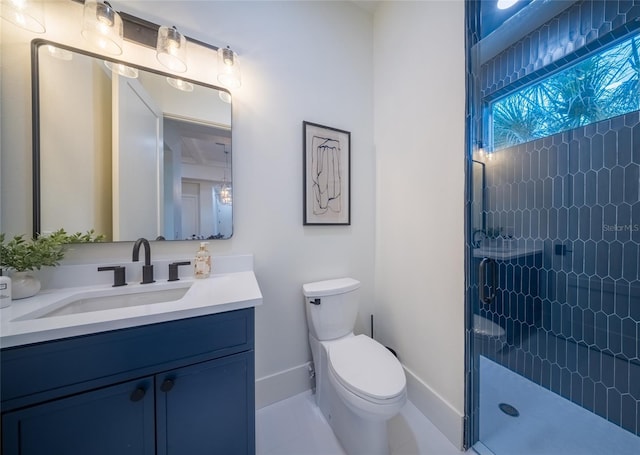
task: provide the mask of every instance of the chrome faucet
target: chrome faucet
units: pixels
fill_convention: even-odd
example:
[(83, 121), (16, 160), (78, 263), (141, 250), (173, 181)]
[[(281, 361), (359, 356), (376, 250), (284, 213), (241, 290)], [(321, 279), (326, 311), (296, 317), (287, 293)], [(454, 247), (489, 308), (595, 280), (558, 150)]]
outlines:
[(140, 246), (143, 245), (144, 247), (145, 259), (145, 263), (142, 268), (143, 272), (143, 279), (141, 284), (146, 284), (155, 282), (153, 275), (153, 266), (151, 263), (151, 250), (150, 245), (148, 240), (144, 238), (140, 238), (135, 241), (133, 248), (132, 259), (133, 263), (139, 261), (139, 254)]

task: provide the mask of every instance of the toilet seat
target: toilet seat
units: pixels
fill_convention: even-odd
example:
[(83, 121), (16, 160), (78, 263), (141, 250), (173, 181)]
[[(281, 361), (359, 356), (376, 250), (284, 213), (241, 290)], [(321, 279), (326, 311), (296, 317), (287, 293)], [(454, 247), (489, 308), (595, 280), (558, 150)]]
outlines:
[(332, 344), (328, 353), (329, 367), (335, 378), (344, 388), (364, 399), (374, 403), (384, 403), (404, 395), (406, 386), (406, 380), (403, 369), (399, 361), (381, 344), (364, 335), (359, 335), (344, 339)]

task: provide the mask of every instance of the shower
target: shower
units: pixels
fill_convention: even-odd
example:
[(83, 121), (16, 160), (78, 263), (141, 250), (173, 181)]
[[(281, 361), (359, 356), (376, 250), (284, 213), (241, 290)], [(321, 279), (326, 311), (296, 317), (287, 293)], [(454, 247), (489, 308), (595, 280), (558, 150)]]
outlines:
[(467, 125), (467, 260), (466, 285), (467, 331), (467, 417), (466, 445), (481, 453), (507, 454), (598, 453), (640, 453), (640, 94), (640, 6), (619, 0), (560, 2), (537, 0), (520, 3), (518, 10), (497, 12), (495, 0), (467, 1), (468, 110)]

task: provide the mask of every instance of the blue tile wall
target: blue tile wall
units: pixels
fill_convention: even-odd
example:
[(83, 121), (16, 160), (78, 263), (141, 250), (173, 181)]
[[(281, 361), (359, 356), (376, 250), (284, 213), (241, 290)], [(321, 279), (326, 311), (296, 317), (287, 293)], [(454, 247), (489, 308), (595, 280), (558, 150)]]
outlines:
[[(640, 382), (631, 379), (640, 379), (640, 234), (640, 154), (633, 152), (640, 148), (640, 113), (636, 111), (592, 126), (581, 128), (496, 152), (492, 160), (486, 162), (486, 213), (489, 227), (502, 227), (520, 241), (543, 245), (543, 254), (499, 263), (499, 293), (494, 304), (488, 307), (477, 305), (476, 312), (504, 326), (507, 333), (508, 349), (498, 353), (487, 350), (485, 354), (540, 384), (634, 433), (640, 434)], [(613, 155), (610, 159), (598, 159), (603, 137), (610, 132), (630, 140), (614, 141), (604, 146), (604, 155)], [(556, 249), (560, 244), (566, 252)]]
[[(518, 240), (529, 245), (543, 245), (543, 254), (499, 264), (500, 290), (493, 306), (481, 306), (477, 299), (477, 278), (473, 262), (467, 277), (467, 297), (474, 311), (496, 322), (506, 329), (508, 345), (499, 351), (491, 341), (483, 341), (478, 347), (483, 353), (541, 385), (635, 434), (640, 435), (640, 112), (632, 113), (495, 152), (493, 160), (485, 162), (486, 178), (485, 202), (487, 227), (503, 227)], [(479, 90), (469, 90), (486, 101), (503, 95), (640, 27), (640, 1), (578, 1), (551, 21), (516, 43), (475, 71), (471, 69), (468, 76), (478, 82)], [(466, 120), (477, 122), (478, 113)]]
[(640, 27), (637, 20), (640, 16), (640, 5), (639, 1), (608, 0), (590, 1), (586, 0), (576, 2), (557, 17), (511, 46), (482, 66), (480, 70), (481, 80), (480, 94), (483, 99), (495, 98), (520, 86), (527, 84), (541, 76), (617, 39), (621, 36)]

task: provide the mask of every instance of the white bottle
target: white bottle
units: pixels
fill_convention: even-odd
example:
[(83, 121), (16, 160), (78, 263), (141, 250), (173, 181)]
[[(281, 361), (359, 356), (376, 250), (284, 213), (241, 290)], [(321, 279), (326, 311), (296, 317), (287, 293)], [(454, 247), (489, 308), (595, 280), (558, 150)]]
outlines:
[(12, 295), (11, 282), (11, 278), (4, 276), (0, 276), (0, 308), (5, 308), (11, 305)]
[(196, 255), (194, 263), (194, 274), (195, 278), (209, 278), (211, 271), (211, 257), (209, 252), (207, 249), (208, 242), (200, 242), (200, 248)]

